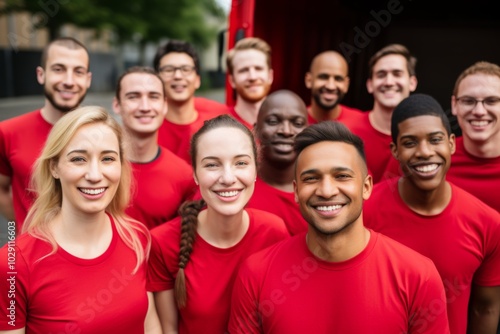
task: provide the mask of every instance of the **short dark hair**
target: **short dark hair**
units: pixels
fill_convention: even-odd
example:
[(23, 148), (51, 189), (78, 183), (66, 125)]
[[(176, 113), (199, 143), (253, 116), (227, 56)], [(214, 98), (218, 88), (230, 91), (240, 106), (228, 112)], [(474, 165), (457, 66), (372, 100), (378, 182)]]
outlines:
[[(89, 55), (88, 49), (86, 48), (84, 44), (74, 38), (70, 37), (60, 37), (55, 39), (45, 46), (45, 47), (42, 52), (41, 58), (40, 65), (43, 69), (45, 69), (47, 61), (48, 55), (49, 50), (51, 46), (56, 45), (62, 46), (72, 50), (81, 49), (82, 49)], [(88, 63), (87, 66), (88, 68)]]
[(450, 123), (448, 118), (441, 106), (432, 96), (424, 94), (413, 94), (402, 100), (394, 110), (391, 119), (391, 134), (393, 143), (397, 145), (397, 140), (399, 133), (399, 124), (407, 119), (420, 116), (435, 116), (440, 118), (447, 132), (448, 136), (452, 134)]
[(153, 62), (153, 66), (156, 71), (159, 72), (160, 61), (163, 57), (169, 53), (174, 52), (181, 53), (185, 53), (190, 56), (193, 60), (195, 68), (197, 74), (199, 74), (200, 68), (200, 63), (198, 54), (194, 46), (188, 42), (177, 40), (171, 40), (166, 43), (158, 47)]
[(342, 142), (354, 146), (365, 164), (366, 169), (366, 158), (364, 150), (364, 144), (361, 138), (354, 134), (342, 123), (335, 121), (324, 121), (319, 123), (311, 125), (306, 128), (295, 137), (294, 148), (298, 156), (305, 148), (312, 145), (323, 141)]
[(393, 54), (402, 56), (406, 59), (407, 63), (407, 68), (410, 76), (416, 76), (416, 72), (415, 67), (416, 69), (417, 58), (413, 56), (410, 52), (404, 45), (398, 44), (390, 44), (381, 49), (372, 56), (369, 61), (369, 78), (373, 77), (373, 69), (376, 63), (382, 58), (388, 55), (392, 55)]
[(164, 97), (165, 95), (165, 88), (163, 84), (163, 82), (161, 78), (158, 74), (153, 68), (144, 66), (134, 66), (129, 68), (118, 78), (116, 86), (115, 95), (116, 99), (120, 102), (121, 84), (121, 83), (125, 76), (126, 76), (132, 73), (143, 73), (152, 75), (158, 78), (162, 86), (162, 90)]

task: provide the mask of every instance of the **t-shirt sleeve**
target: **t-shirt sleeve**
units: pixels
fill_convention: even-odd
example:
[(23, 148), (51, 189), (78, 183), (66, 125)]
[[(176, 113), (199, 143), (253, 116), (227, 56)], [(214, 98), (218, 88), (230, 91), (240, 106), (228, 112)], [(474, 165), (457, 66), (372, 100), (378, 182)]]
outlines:
[(240, 269), (239, 273), (234, 285), (232, 297), (230, 318), (228, 328), (229, 333), (233, 334), (254, 333), (261, 333), (261, 321), (259, 313), (259, 304), (257, 298), (258, 295), (256, 279), (249, 266), (250, 261), (252, 261), (253, 255), (250, 258), (246, 260)]
[(489, 287), (494, 286), (500, 286), (500, 214), (493, 213), (494, 210), (491, 210), (492, 214), (489, 230), (484, 231), (485, 239), (484, 249), (485, 253), (484, 258), (474, 277), (474, 282), (476, 285)]
[(446, 297), (444, 287), (441, 279), (437, 270), (432, 262), (428, 259), (428, 265), (422, 267), (420, 281), (415, 290), (411, 292), (415, 295), (410, 305), (410, 313), (409, 318), (410, 320), (408, 333), (428, 333), (443, 334), (450, 333), (447, 312)]
[(22, 328), (26, 326), (26, 322), (28, 303), (28, 295), (27, 295), (29, 279), (28, 268), (19, 249), (12, 244), (6, 243), (0, 250), (0, 290), (1, 294), (0, 299), (0, 330), (12, 330)]
[(152, 236), (151, 250), (148, 262), (147, 278), (147, 282), (146, 287), (148, 291), (156, 292), (159, 291), (169, 290), (174, 288), (175, 279), (168, 269), (163, 252), (158, 240), (155, 236)]

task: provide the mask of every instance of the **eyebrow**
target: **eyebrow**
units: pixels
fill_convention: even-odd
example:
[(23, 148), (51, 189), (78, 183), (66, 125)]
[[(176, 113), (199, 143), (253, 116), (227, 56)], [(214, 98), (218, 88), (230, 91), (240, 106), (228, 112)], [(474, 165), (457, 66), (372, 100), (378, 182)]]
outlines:
[[(209, 156), (202, 158), (201, 161), (209, 159), (216, 160), (220, 160), (220, 157), (212, 156)], [(241, 155), (237, 155), (233, 157), (233, 159), (238, 158), (246, 157), (251, 158), (251, 156), (247, 154), (239, 154)]]
[[(351, 169), (346, 167), (334, 167), (330, 169), (330, 172), (336, 173), (339, 172), (349, 172), (353, 173), (355, 172)], [(312, 168), (304, 171), (300, 173), (300, 176), (308, 174), (319, 174), (321, 173), (319, 169)]]
[[(69, 152), (68, 152), (67, 156), (68, 156), (75, 153), (86, 154), (88, 153), (88, 151), (83, 149), (76, 149), (78, 150), (73, 150)], [(114, 154), (118, 155), (118, 152), (117, 152), (113, 150), (105, 150), (100, 153), (102, 154)]]
[[(433, 132), (426, 134), (426, 136), (442, 135), (446, 135), (446, 133), (442, 131), (437, 131)], [(401, 140), (405, 138), (413, 138), (418, 137), (415, 135), (404, 135), (400, 137), (400, 141)]]

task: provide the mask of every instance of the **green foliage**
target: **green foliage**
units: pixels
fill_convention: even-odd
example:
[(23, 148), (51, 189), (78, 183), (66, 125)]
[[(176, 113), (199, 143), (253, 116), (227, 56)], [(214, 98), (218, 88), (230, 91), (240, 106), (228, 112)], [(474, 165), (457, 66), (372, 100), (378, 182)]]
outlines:
[(97, 33), (107, 28), (113, 30), (117, 37), (117, 44), (133, 40), (143, 45), (148, 42), (157, 42), (163, 38), (169, 38), (186, 40), (200, 47), (205, 47), (214, 39), (217, 33), (217, 29), (211, 26), (207, 19), (209, 17), (221, 19), (225, 19), (225, 13), (214, 0), (146, 0), (130, 2), (121, 0), (4, 0), (4, 4), (0, 9), (0, 15), (15, 12), (26, 11), (38, 18), (32, 27), (37, 28), (48, 27), (51, 38), (56, 37), (61, 27), (65, 24), (70, 23), (80, 27), (96, 29)]

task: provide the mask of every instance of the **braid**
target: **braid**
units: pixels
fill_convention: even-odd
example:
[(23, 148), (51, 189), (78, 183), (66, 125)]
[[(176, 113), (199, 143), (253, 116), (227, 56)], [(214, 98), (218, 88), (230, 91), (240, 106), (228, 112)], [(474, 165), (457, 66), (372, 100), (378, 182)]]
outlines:
[(202, 208), (206, 205), (205, 201), (203, 200), (184, 202), (179, 209), (179, 213), (181, 217), (181, 232), (179, 258), (179, 269), (175, 281), (175, 285), (174, 292), (176, 301), (179, 308), (185, 307), (187, 298), (185, 276), (185, 268), (189, 260), (192, 251), (195, 238), (198, 219), (197, 217)]

